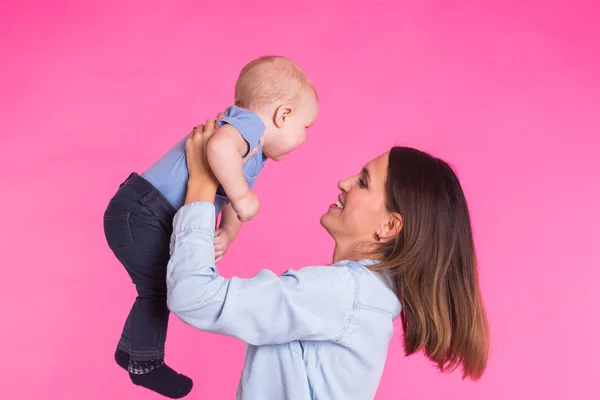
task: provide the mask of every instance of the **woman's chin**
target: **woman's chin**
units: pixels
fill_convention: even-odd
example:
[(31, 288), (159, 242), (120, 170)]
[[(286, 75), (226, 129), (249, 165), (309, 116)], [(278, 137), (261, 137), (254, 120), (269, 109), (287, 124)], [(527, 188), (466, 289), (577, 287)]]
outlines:
[(323, 226), (330, 234), (331, 236), (331, 230), (330, 230), (335, 224), (336, 216), (339, 215), (339, 214), (341, 210), (337, 209), (338, 208), (334, 209), (333, 210), (331, 206), (328, 211), (321, 216), (320, 221), (321, 226)]
[(321, 226), (327, 230), (328, 230), (328, 221), (330, 217), (328, 214), (329, 213), (325, 213), (321, 216), (320, 221)]

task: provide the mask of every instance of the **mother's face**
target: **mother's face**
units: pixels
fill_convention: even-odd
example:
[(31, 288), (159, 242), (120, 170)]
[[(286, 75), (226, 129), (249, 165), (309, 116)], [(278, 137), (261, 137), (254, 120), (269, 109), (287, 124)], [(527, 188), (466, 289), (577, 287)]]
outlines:
[(388, 219), (389, 214), (386, 209), (386, 184), (389, 153), (385, 153), (366, 164), (358, 174), (347, 178), (339, 182), (338, 186), (341, 192), (337, 200), (321, 218), (321, 224), (335, 240), (338, 245), (350, 246), (355, 244), (376, 242), (375, 236), (381, 227)]

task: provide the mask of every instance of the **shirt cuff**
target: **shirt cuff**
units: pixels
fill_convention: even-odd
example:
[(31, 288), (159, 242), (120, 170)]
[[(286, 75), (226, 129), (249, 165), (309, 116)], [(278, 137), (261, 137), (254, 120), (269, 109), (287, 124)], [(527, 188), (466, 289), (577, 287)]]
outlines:
[(194, 202), (183, 206), (177, 212), (173, 221), (173, 232), (176, 234), (186, 232), (202, 230), (214, 233), (216, 216), (214, 204), (209, 202)]

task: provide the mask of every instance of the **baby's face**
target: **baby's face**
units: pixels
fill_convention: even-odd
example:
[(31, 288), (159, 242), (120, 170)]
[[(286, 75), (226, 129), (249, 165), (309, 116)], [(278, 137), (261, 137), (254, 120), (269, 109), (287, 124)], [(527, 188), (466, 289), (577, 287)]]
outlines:
[(317, 100), (312, 98), (305, 102), (294, 110), (286, 119), (284, 126), (278, 131), (275, 138), (269, 147), (262, 149), (266, 156), (276, 161), (282, 160), (288, 153), (302, 145), (306, 138), (306, 130), (313, 124), (317, 117), (319, 109)]

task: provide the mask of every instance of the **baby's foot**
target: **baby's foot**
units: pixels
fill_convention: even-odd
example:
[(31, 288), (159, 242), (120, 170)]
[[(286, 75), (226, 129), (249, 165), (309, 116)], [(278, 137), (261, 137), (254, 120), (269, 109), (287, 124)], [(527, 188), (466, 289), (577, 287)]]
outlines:
[(187, 395), (191, 390), (193, 386), (193, 381), (188, 377), (182, 374), (179, 374), (171, 368), (165, 364), (163, 360), (139, 361), (132, 360), (129, 366), (130, 378), (134, 384), (141, 386), (170, 398), (181, 398)]

